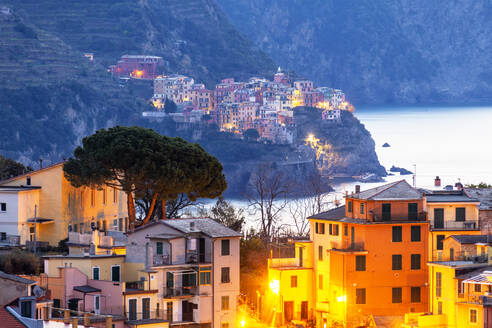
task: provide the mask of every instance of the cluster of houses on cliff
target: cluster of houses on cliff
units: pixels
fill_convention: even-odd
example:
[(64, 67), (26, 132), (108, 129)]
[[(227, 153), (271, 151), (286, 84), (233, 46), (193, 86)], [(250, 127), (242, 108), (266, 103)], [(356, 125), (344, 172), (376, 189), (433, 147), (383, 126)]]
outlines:
[[(346, 100), (344, 94), (341, 90), (325, 87), (315, 87), (313, 81), (290, 77), (279, 68), (272, 81), (264, 78), (253, 77), (246, 81), (236, 81), (232, 78), (224, 79), (211, 90), (201, 83), (196, 83), (192, 77), (181, 75), (157, 75), (158, 67), (163, 58), (151, 56), (132, 56), (124, 55), (117, 65), (111, 67), (110, 71), (118, 76), (126, 78), (152, 79), (154, 83), (154, 94), (151, 102), (158, 111), (143, 113), (148, 117), (160, 117), (168, 115), (178, 123), (188, 124), (215, 123), (221, 131), (234, 132), (240, 134), (249, 129), (256, 129), (261, 139), (268, 140), (275, 143), (292, 143), (294, 138), (293, 129), (295, 125), (294, 116), (294, 108), (299, 106), (314, 107), (321, 109), (323, 120), (338, 122), (341, 116), (341, 111), (354, 109)], [(169, 113), (163, 110), (167, 99), (179, 105), (177, 112)]]

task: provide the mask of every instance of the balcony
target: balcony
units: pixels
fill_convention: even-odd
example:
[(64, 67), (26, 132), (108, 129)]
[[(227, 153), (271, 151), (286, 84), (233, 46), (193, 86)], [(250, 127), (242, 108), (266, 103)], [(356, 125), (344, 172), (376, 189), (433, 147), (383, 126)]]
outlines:
[(153, 311), (135, 312), (127, 311), (125, 314), (125, 321), (130, 325), (157, 323), (167, 321), (171, 321), (168, 315), (167, 311), (157, 310), (159, 311)]
[(485, 295), (476, 295), (458, 294), (458, 301), (456, 301), (461, 303), (476, 304), (485, 305), (489, 306), (492, 305), (492, 297)]
[(478, 230), (480, 229), (479, 222), (478, 220), (468, 220), (464, 221), (447, 221), (441, 222), (431, 221), (431, 229), (434, 230)]
[(153, 260), (153, 266), (170, 265), (171, 263), (169, 254), (163, 254), (161, 255), (154, 255)]
[(394, 221), (403, 222), (408, 221), (412, 222), (419, 221), (427, 221), (427, 212), (411, 213), (384, 213), (380, 210), (376, 210), (374, 211), (370, 211), (369, 214), (370, 219), (375, 222), (385, 222)]
[(139, 281), (127, 282), (125, 283), (126, 291), (141, 291), (145, 290), (145, 280), (143, 280)]
[(0, 233), (0, 245), (9, 246), (19, 246), (20, 244), (20, 236), (16, 235), (10, 235), (4, 232)]
[(341, 248), (339, 248), (333, 247), (332, 249), (333, 251), (346, 252), (361, 252), (366, 251), (364, 242), (362, 241), (363, 242), (346, 243), (345, 242)]
[(182, 287), (164, 288), (163, 294), (163, 298), (170, 298), (179, 297), (194, 296), (198, 294), (198, 288), (195, 286), (186, 286)]
[(455, 254), (450, 254), (450, 251), (445, 252), (441, 250), (436, 250), (438, 251), (433, 251), (432, 257), (432, 261), (439, 262), (445, 262), (466, 261), (476, 263), (488, 263), (488, 258), (487, 254), (473, 254), (469, 252), (458, 252)]
[(186, 263), (189, 264), (194, 264), (198, 263), (199, 256), (198, 255), (198, 251), (194, 250), (188, 250), (186, 253)]

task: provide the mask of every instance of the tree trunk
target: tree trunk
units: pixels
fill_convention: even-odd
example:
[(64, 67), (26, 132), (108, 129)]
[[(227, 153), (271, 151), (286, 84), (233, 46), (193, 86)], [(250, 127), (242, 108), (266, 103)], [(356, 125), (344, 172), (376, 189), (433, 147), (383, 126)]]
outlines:
[(130, 192), (128, 193), (127, 194), (127, 199), (128, 219), (128, 231), (133, 231), (135, 227), (136, 216), (135, 209), (135, 205), (134, 201), (133, 194), (134, 193)]
[(148, 211), (145, 218), (143, 220), (141, 224), (142, 225), (144, 225), (148, 223), (148, 222), (152, 217), (155, 207), (158, 197), (158, 193), (155, 193), (152, 198), (152, 200)]
[(162, 211), (161, 220), (166, 220), (166, 199), (162, 199), (161, 203), (162, 207)]

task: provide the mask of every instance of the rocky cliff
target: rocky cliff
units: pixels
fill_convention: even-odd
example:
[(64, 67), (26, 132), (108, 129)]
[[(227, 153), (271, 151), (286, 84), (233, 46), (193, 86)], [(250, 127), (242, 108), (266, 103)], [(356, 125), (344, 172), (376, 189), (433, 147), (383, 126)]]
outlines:
[(492, 74), (490, 69), (492, 62), (492, 22), (489, 18), (492, 13), (492, 6), (489, 2), (460, 0), (452, 1), (398, 0), (394, 1), (348, 0), (313, 0), (309, 1), (289, 0), (217, 0), (236, 26), (283, 67), (292, 70), (319, 83), (343, 89), (355, 103), (484, 103), (492, 101)]

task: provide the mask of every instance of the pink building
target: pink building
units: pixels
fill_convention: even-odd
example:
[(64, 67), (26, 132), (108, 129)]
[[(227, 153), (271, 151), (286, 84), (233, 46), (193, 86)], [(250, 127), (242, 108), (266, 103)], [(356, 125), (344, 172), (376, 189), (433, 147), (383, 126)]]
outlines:
[(159, 75), (161, 67), (163, 63), (162, 57), (155, 56), (133, 55), (123, 55), (116, 65), (110, 66), (110, 70), (114, 75), (121, 76), (136, 78), (141, 79), (155, 79)]
[(316, 107), (316, 106), (318, 103), (323, 101), (324, 99), (323, 93), (316, 91), (312, 91), (310, 92), (303, 92), (302, 94), (304, 102), (304, 105), (308, 107)]

